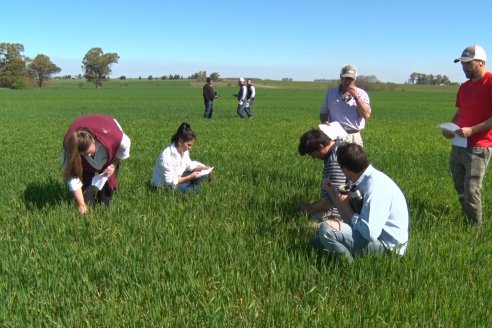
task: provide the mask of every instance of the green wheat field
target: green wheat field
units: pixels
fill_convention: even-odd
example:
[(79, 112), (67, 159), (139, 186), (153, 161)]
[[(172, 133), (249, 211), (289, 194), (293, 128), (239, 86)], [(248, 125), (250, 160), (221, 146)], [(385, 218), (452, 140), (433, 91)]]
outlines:
[[(217, 82), (214, 89), (222, 96), (216, 100), (213, 120), (203, 120), (202, 83), (183, 81), (111, 81), (98, 90), (83, 81), (54, 82), (42, 90), (0, 91), (0, 327), (416, 327), (492, 327), (492, 192), (492, 175), (487, 175), (483, 186), (484, 226), (481, 232), (464, 227), (448, 167), (449, 141), (443, 138), (435, 125), (449, 121), (455, 112), (454, 104), (457, 87), (426, 87), (400, 86), (390, 91), (369, 91), (373, 115), (362, 135), (372, 164), (394, 178), (406, 195), (410, 211), (410, 241), (406, 257), (361, 257), (350, 267), (312, 249), (310, 242), (316, 232), (297, 210), (298, 203), (319, 197), (322, 162), (297, 155), (299, 135), (318, 124), (318, 114), (327, 84), (258, 81), (253, 120), (240, 120), (235, 112), (235, 83)], [(132, 140), (131, 157), (120, 165), (119, 188), (109, 209), (95, 208), (86, 216), (79, 215), (61, 176), (60, 160), (61, 141), (72, 119), (88, 112), (114, 115)], [(204, 184), (199, 194), (182, 195), (148, 188), (154, 162), (181, 122), (189, 122), (198, 136), (190, 157), (215, 167), (213, 183)]]

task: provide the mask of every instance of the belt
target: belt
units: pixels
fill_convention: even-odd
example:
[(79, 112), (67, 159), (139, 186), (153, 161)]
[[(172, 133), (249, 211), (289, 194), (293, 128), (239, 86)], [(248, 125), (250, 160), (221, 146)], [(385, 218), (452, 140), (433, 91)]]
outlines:
[(355, 134), (360, 132), (360, 130), (350, 129), (345, 131), (349, 134)]

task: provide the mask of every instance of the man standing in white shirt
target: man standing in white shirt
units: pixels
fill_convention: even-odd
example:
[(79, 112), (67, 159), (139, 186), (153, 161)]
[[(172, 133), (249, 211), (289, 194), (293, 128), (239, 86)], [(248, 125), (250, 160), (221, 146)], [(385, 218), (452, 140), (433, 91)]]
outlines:
[(245, 117), (244, 111), (246, 104), (247, 88), (245, 84), (245, 79), (241, 77), (238, 81), (239, 89), (239, 90), (236, 96), (237, 98), (237, 114), (242, 118), (250, 117), (250, 116), (247, 111)]

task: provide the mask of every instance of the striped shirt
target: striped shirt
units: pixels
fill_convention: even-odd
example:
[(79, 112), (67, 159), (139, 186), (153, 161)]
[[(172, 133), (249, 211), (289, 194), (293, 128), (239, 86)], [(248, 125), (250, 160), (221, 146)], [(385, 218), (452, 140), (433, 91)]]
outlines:
[[(336, 141), (332, 148), (326, 156), (324, 160), (324, 167), (322, 179), (329, 178), (334, 187), (337, 187), (346, 183), (346, 178), (340, 167), (338, 163), (336, 154), (337, 148), (341, 145), (340, 141)], [(321, 198), (328, 200), (333, 203), (333, 201), (327, 191), (325, 191), (322, 186), (321, 191)], [(338, 213), (338, 212), (335, 206), (331, 212)]]

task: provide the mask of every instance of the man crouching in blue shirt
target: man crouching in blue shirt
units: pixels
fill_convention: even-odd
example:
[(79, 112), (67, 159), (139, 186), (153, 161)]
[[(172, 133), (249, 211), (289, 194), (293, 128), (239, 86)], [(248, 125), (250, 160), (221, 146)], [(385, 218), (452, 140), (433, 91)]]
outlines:
[(345, 194), (334, 187), (327, 178), (324, 182), (324, 187), (330, 195), (342, 216), (343, 221), (334, 221), (330, 220), (322, 223), (316, 240), (327, 250), (344, 257), (352, 264), (353, 256), (365, 253), (369, 253), (390, 251), (404, 256), (408, 242), (409, 213), (405, 198), (401, 190), (392, 179), (369, 164), (367, 155), (362, 147), (354, 143), (349, 143), (339, 147), (337, 151), (337, 159), (341, 169), (351, 183), (350, 190), (359, 190), (363, 197), (360, 208), (355, 208), (355, 199), (350, 199), (355, 193)]

